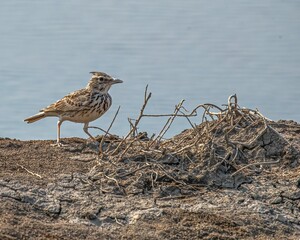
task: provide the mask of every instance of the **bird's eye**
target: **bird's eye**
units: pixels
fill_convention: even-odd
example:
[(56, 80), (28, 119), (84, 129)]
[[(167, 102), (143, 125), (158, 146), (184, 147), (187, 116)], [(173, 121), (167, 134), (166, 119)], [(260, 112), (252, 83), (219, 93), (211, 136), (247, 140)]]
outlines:
[(103, 77), (100, 77), (99, 80), (102, 81), (103, 81)]

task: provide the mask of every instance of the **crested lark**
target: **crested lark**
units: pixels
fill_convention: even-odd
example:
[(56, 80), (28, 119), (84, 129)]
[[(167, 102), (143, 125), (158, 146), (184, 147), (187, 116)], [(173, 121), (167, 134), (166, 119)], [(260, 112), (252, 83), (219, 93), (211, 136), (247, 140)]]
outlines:
[(54, 103), (43, 109), (39, 113), (24, 120), (28, 123), (32, 123), (46, 117), (50, 117), (54, 116), (59, 118), (57, 125), (57, 145), (60, 145), (60, 127), (63, 121), (67, 120), (78, 123), (84, 123), (83, 129), (86, 134), (94, 140), (96, 139), (88, 132), (88, 126), (89, 122), (93, 121), (102, 116), (110, 107), (112, 103), (112, 99), (108, 92), (111, 86), (114, 84), (123, 82), (122, 80), (116, 79), (103, 72), (91, 72), (92, 77), (85, 88), (71, 93)]

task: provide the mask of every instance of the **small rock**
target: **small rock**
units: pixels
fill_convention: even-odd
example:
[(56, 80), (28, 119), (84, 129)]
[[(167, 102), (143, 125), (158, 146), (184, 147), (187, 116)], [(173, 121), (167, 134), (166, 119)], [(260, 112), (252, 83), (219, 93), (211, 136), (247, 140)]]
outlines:
[(129, 224), (134, 224), (139, 220), (146, 220), (144, 219), (150, 220), (154, 220), (156, 219), (163, 214), (163, 211), (157, 208), (149, 208), (151, 209), (140, 210), (132, 212), (129, 216)]
[(160, 197), (175, 196), (181, 195), (181, 189), (175, 186), (164, 186), (159, 190), (161, 190), (160, 193)]
[(61, 211), (61, 206), (59, 201), (55, 200), (54, 200), (50, 202), (45, 202), (44, 204), (40, 205), (41, 209), (45, 211), (49, 214), (55, 216), (55, 215), (59, 215)]
[(79, 155), (70, 157), (71, 160), (79, 161), (84, 162), (88, 162), (92, 161), (96, 159), (96, 156), (94, 155), (88, 154), (90, 155)]
[(0, 197), (6, 197), (18, 200), (21, 200), (21, 197), (19, 193), (16, 193), (18, 192), (7, 187), (3, 187), (1, 188), (0, 189)]
[(286, 224), (287, 222), (288, 224), (288, 219), (286, 218), (287, 217), (281, 214), (279, 214), (276, 216), (276, 220), (278, 220), (278, 221)]
[(290, 195), (290, 199), (292, 200), (296, 200), (300, 199), (300, 191), (296, 192), (295, 192)]
[(298, 192), (289, 193), (291, 192), (285, 193), (283, 193), (282, 196), (289, 199), (294, 201), (300, 199), (300, 191), (296, 191)]
[(300, 177), (297, 181), (296, 185), (299, 189), (300, 187)]
[(2, 148), (18, 148), (22, 147), (22, 145), (17, 143), (10, 142), (6, 144), (0, 146)]
[(74, 153), (78, 152), (82, 152), (83, 148), (84, 147), (72, 146), (67, 146), (69, 147), (64, 147), (64, 149), (65, 151)]
[(94, 220), (98, 218), (97, 217), (94, 213), (86, 213), (85, 217), (90, 220)]
[(280, 197), (277, 197), (270, 201), (271, 204), (279, 204), (283, 202), (283, 201), (282, 197), (278, 196)]

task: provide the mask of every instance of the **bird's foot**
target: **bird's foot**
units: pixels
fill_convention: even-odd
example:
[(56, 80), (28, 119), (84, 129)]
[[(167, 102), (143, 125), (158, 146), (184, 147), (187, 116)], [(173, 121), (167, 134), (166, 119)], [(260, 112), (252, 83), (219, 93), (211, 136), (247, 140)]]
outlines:
[(57, 147), (64, 147), (69, 146), (60, 142), (57, 142), (53, 144), (50, 144), (50, 146)]

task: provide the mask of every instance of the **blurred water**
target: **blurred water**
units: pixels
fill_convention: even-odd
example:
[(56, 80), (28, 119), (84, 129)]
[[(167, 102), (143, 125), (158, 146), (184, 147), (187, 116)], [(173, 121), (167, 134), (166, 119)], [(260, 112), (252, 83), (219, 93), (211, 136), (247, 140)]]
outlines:
[[(181, 1), (177, 0), (153, 1), (82, 0), (62, 1), (11, 0), (0, 2), (0, 94), (1, 98), (0, 111), (0, 137), (7, 137), (25, 139), (56, 139), (56, 118), (50, 118), (28, 125), (23, 122), (24, 118), (34, 114), (39, 110), (69, 93), (85, 86), (90, 77), (88, 73), (93, 70), (103, 71), (124, 80), (123, 84), (113, 86), (110, 93), (113, 97), (113, 106), (107, 114), (90, 125), (107, 128), (118, 106), (122, 106), (112, 132), (121, 135), (125, 135), (129, 127), (127, 117), (136, 118), (143, 102), (144, 87), (148, 84), (153, 95), (145, 113), (170, 113), (181, 98), (186, 100), (185, 107), (191, 109), (201, 103), (224, 104), (230, 94), (237, 93), (240, 105), (251, 108), (258, 108), (263, 114), (272, 119), (292, 119), (300, 122), (299, 104), (300, 86), (299, 80), (300, 74), (300, 2), (289, 0), (253, 0), (249, 1), (231, 0), (195, 0)], [(81, 125), (65, 122), (62, 127), (62, 137), (78, 136), (85, 137)], [(157, 132), (164, 124), (162, 119), (143, 119), (140, 127), (141, 131)], [(175, 134), (190, 126), (184, 118), (176, 121), (170, 130), (169, 135)], [(200, 117), (192, 120), (199, 123)]]

